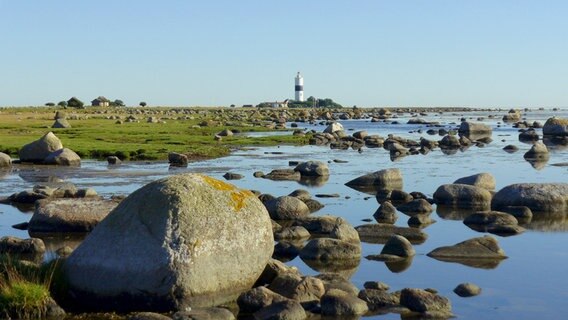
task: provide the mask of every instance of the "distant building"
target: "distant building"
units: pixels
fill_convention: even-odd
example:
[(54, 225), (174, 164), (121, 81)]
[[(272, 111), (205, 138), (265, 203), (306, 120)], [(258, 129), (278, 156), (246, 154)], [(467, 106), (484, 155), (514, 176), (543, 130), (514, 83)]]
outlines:
[(288, 106), (289, 99), (287, 99), (283, 101), (264, 102), (261, 103), (257, 106), (261, 107), (265, 107), (280, 108), (287, 108)]
[(82, 101), (75, 97), (71, 97), (67, 102), (67, 106), (69, 107), (78, 108), (83, 108), (84, 104)]
[(251, 104), (246, 104), (241, 106), (243, 107), (241, 108), (251, 108), (255, 107)]
[(92, 106), (103, 107), (109, 107), (110, 105), (110, 100), (103, 96), (99, 96), (91, 102)]

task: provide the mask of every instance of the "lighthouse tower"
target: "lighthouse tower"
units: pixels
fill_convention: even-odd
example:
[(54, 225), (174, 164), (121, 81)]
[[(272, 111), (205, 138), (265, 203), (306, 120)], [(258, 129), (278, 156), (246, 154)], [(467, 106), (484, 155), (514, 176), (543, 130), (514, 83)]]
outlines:
[(303, 78), (300, 73), (301, 72), (298, 72), (296, 77), (295, 78), (295, 100), (303, 102), (304, 101), (303, 82)]

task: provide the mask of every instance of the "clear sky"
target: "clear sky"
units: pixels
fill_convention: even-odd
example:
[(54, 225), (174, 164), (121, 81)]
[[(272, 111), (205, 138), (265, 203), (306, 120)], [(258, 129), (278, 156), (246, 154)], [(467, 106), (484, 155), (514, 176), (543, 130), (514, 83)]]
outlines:
[(239, 105), (294, 98), (294, 75), (300, 70), (305, 78), (305, 96), (329, 97), (346, 106), (428, 106), (533, 107), (568, 106), (568, 1), (479, 0), (465, 1), (456, 0), (386, 1), (375, 0), (197, 1), (128, 1), (124, 0), (70, 1), (53, 0), (47, 1), (0, 0), (0, 105), (40, 105), (76, 96), (87, 102), (100, 95), (134, 105), (144, 100), (150, 105)]

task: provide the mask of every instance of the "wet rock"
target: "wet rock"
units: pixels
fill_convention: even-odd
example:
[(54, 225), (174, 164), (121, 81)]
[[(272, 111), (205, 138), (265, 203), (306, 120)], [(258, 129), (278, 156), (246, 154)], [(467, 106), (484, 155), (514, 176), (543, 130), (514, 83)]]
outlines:
[(462, 297), (470, 297), (478, 295), (481, 293), (481, 288), (474, 284), (470, 283), (462, 283), (457, 286), (453, 291), (455, 293), (459, 296)]
[(461, 122), (458, 132), (461, 134), (471, 134), (473, 133), (478, 134), (483, 133), (487, 134), (487, 133), (491, 134), (492, 130), (490, 126), (482, 123), (478, 123), (474, 122), (464, 121), (465, 122)]
[(297, 189), (290, 193), (288, 196), (295, 197), (305, 202), (310, 199), (311, 199), (311, 195), (309, 192), (309, 191), (302, 189)]
[(503, 150), (509, 153), (513, 153), (517, 151), (518, 151), (518, 147), (517, 147), (513, 145), (508, 145), (504, 147)]
[(320, 279), (323, 283), (326, 291), (333, 289), (337, 289), (349, 293), (353, 295), (358, 295), (359, 290), (356, 286), (343, 276), (339, 274), (335, 273), (323, 273), (316, 276), (316, 278)]
[(486, 189), (490, 191), (495, 190), (496, 182), (495, 178), (489, 173), (480, 173), (458, 179), (453, 184), (461, 184), (470, 185)]
[(568, 119), (566, 119), (555, 117), (553, 117), (548, 119), (545, 123), (543, 127), (543, 134), (545, 135), (556, 136), (568, 136)]
[(489, 236), (482, 237), (474, 238), (459, 243), (455, 245), (451, 246), (442, 247), (435, 249), (426, 255), (434, 258), (447, 260), (452, 259), (460, 260), (458, 259), (502, 259), (507, 258), (503, 250), (500, 248), (496, 239)]
[(397, 211), (390, 201), (386, 201), (381, 204), (377, 210), (373, 215), (373, 216), (378, 223), (393, 224), (395, 223), (398, 218), (396, 211)]
[(316, 212), (320, 210), (324, 207), (324, 205), (318, 201), (314, 199), (307, 199), (309, 200), (305, 200), (304, 202), (309, 209), (310, 211), (310, 213)]
[(528, 151), (524, 154), (524, 158), (527, 159), (537, 159), (548, 160), (549, 156), (549, 152), (548, 149), (544, 143), (540, 142), (535, 142), (529, 151)]
[(271, 218), (275, 220), (291, 220), (299, 218), (304, 217), (310, 214), (310, 210), (305, 203), (297, 198), (288, 196), (282, 196), (277, 198), (266, 203), (266, 207), (269, 213)]
[(293, 274), (283, 274), (274, 279), (272, 283), (267, 288), (287, 298), (302, 302), (319, 301), (322, 296), (325, 292), (325, 288), (323, 283), (320, 279), (313, 277), (303, 277)]
[(524, 232), (524, 229), (518, 225), (517, 219), (511, 215), (507, 213), (495, 211), (489, 211), (487, 212), (477, 212), (470, 215), (464, 219), (463, 223), (474, 230), (482, 232), (487, 232), (500, 235), (512, 235)]
[(172, 320), (208, 320), (212, 319), (219, 320), (235, 320), (235, 318), (231, 311), (227, 309), (218, 307), (213, 307), (209, 308), (194, 308), (189, 311), (179, 311), (172, 315)]
[(381, 252), (378, 256), (370, 256), (366, 258), (376, 260), (388, 261), (393, 260), (398, 260), (397, 257), (405, 258), (414, 256), (416, 253), (410, 242), (405, 238), (399, 235), (392, 235), (389, 239), (385, 244)]
[(443, 205), (453, 206), (461, 208), (467, 208), (488, 209), (490, 206), (492, 195), (489, 191), (483, 188), (461, 184), (447, 184), (439, 187), (435, 192), (433, 197), (437, 205)]
[(75, 152), (70, 149), (66, 148), (62, 148), (51, 153), (44, 159), (44, 163), (47, 164), (65, 166), (80, 166), (81, 160), (79, 156)]
[(35, 207), (34, 214), (30, 220), (28, 228), (30, 232), (89, 232), (113, 210), (118, 204), (118, 202), (98, 199), (86, 198), (80, 199), (48, 199), (37, 201)]
[(530, 209), (535, 216), (539, 215), (563, 215), (568, 213), (568, 183), (523, 183), (519, 184), (513, 184), (505, 187), (495, 194), (491, 206), (493, 210), (501, 210), (506, 207), (513, 206), (524, 206)]
[(24, 223), (20, 223), (12, 225), (12, 228), (20, 230), (28, 230), (29, 224), (29, 222), (22, 222)]
[(323, 133), (328, 133), (332, 134), (339, 131), (343, 131), (344, 130), (343, 126), (339, 123), (338, 122), (334, 122), (330, 124), (324, 129)]
[(12, 161), (10, 156), (4, 153), (0, 152), (0, 168), (4, 168), (9, 167), (12, 165)]
[(168, 159), (169, 163), (171, 166), (180, 167), (186, 167), (188, 164), (188, 158), (186, 155), (174, 152), (170, 152), (168, 155)]
[(107, 163), (110, 165), (117, 165), (122, 163), (122, 161), (116, 156), (108, 156), (107, 159)]
[(274, 303), (254, 313), (254, 319), (261, 320), (277, 320), (281, 319), (292, 320), (303, 320), (307, 318), (307, 316), (302, 306), (299, 302), (293, 301), (284, 301), (282, 302)]
[(397, 234), (402, 236), (414, 244), (419, 244), (425, 242), (427, 238), (427, 234), (420, 230), (415, 228), (410, 228), (400, 227), (388, 224), (383, 224), (379, 223), (377, 224), (368, 224), (355, 227), (359, 234), (361, 241), (371, 243), (386, 243), (392, 235)]
[(297, 274), (299, 277), (299, 274), (296, 268), (287, 266), (287, 265), (275, 259), (270, 258), (263, 271), (259, 277), (253, 287), (263, 286), (272, 283), (274, 279), (282, 275), (290, 273)]
[(321, 299), (321, 311), (322, 315), (327, 316), (352, 315), (364, 315), (368, 310), (367, 303), (363, 300), (342, 290), (332, 289), (327, 291)]
[(294, 168), (294, 171), (301, 172), (299, 173), (303, 176), (329, 176), (329, 170), (328, 165), (320, 161), (309, 161), (301, 163)]
[(69, 286), (70, 302), (81, 308), (129, 311), (144, 308), (158, 311), (181, 310), (189, 306), (194, 307), (217, 305), (235, 298), (241, 291), (252, 287), (263, 271), (272, 254), (274, 244), (271, 222), (264, 206), (250, 191), (240, 190), (229, 184), (206, 176), (194, 174), (180, 174), (158, 180), (138, 189), (119, 204), (91, 233), (64, 263), (62, 272)]
[(410, 216), (418, 215), (419, 214), (426, 215), (430, 214), (433, 210), (432, 206), (427, 200), (421, 199), (417, 199), (401, 205), (397, 207), (398, 210)]
[(379, 289), (367, 288), (358, 292), (358, 297), (367, 303), (370, 310), (376, 310), (385, 308), (398, 306), (400, 303), (400, 298), (397, 294), (389, 293), (385, 290)]
[(260, 178), (264, 177), (265, 174), (261, 171), (257, 171), (253, 173), (253, 176), (256, 178)]
[(53, 152), (64, 148), (61, 142), (52, 132), (48, 132), (48, 133), (41, 137), (40, 139), (25, 145), (19, 150), (19, 157), (22, 162), (43, 162), (43, 160)]
[(227, 180), (239, 180), (243, 178), (244, 178), (244, 176), (240, 174), (228, 172), (223, 175), (223, 177)]
[(278, 181), (298, 181), (302, 178), (300, 172), (295, 171), (292, 169), (276, 169), (274, 170), (273, 170), (269, 173), (263, 176), (263, 178)]
[(361, 248), (360, 244), (355, 244), (351, 242), (328, 238), (317, 238), (309, 241), (305, 247), (300, 252), (300, 257), (304, 260), (317, 260), (324, 261), (360, 259), (361, 255)]
[(300, 226), (291, 226), (293, 227), (283, 228), (283, 229), (279, 231), (274, 233), (274, 239), (278, 241), (281, 240), (297, 240), (306, 239), (310, 237), (310, 233), (304, 228)]
[(270, 304), (286, 301), (290, 300), (289, 299), (279, 294), (272, 291), (266, 287), (260, 286), (245, 292), (241, 294), (237, 300), (237, 305), (238, 303), (240, 313), (253, 313), (263, 308), (272, 305)]
[(158, 313), (148, 312), (140, 312), (135, 314), (128, 317), (128, 320), (170, 320), (173, 319), (169, 317)]
[(391, 288), (387, 284), (379, 281), (367, 281), (363, 285), (365, 289), (370, 289), (382, 291), (387, 291)]
[(346, 185), (354, 189), (359, 190), (402, 190), (403, 186), (403, 182), (401, 173), (399, 169), (385, 169), (379, 171), (361, 176), (346, 183)]
[(407, 223), (410, 227), (418, 227), (418, 228), (427, 226), (431, 224), (436, 222), (435, 220), (430, 217), (430, 215), (426, 214), (417, 214), (415, 215), (410, 217)]
[(5, 236), (0, 239), (0, 254), (14, 254), (33, 255), (37, 255), (45, 253), (46, 249), (44, 242), (40, 239), (36, 238), (22, 239), (16, 237), (10, 236)]
[(405, 288), (401, 291), (400, 298), (400, 304), (406, 307), (412, 311), (421, 313), (432, 312), (439, 312), (443, 313), (447, 315), (451, 315), (451, 303), (447, 298), (428, 292), (424, 290), (418, 289)]

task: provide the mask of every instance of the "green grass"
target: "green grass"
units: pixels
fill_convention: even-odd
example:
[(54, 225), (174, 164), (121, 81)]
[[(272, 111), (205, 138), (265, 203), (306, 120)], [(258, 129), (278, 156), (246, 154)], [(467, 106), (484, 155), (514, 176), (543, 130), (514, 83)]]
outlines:
[[(65, 110), (69, 114), (77, 114), (81, 117), (89, 117), (81, 120), (68, 120), (73, 127), (68, 129), (52, 129), (53, 119), (56, 110), (52, 108), (9, 108), (0, 110), (0, 151), (17, 157), (18, 148), (37, 139), (51, 130), (62, 142), (64, 147), (72, 149), (83, 158), (102, 159), (110, 155), (115, 155), (124, 160), (160, 160), (167, 159), (167, 153), (172, 151), (186, 154), (191, 158), (214, 158), (228, 155), (233, 148), (244, 146), (270, 146), (282, 144), (306, 144), (309, 138), (289, 135), (251, 138), (241, 136), (223, 137), (222, 141), (214, 141), (214, 135), (226, 128), (237, 129), (242, 132), (261, 131), (271, 131), (263, 126), (253, 126), (249, 123), (232, 120), (225, 121), (226, 125), (195, 128), (197, 124), (216, 116), (211, 112), (206, 115), (196, 115), (194, 120), (165, 119), (166, 123), (146, 123), (146, 118), (151, 115), (136, 115), (140, 122), (116, 124), (116, 120), (105, 119), (106, 115), (96, 113), (101, 109)], [(129, 115), (123, 113), (119, 115), (124, 118)], [(115, 112), (124, 112), (124, 108)]]
[(50, 300), (50, 293), (49, 288), (53, 272), (54, 264), (42, 267), (14, 260), (6, 255), (0, 257), (1, 264), (0, 271), (0, 314), (7, 318), (12, 317), (20, 319), (38, 319), (45, 316), (47, 309), (47, 305)]

